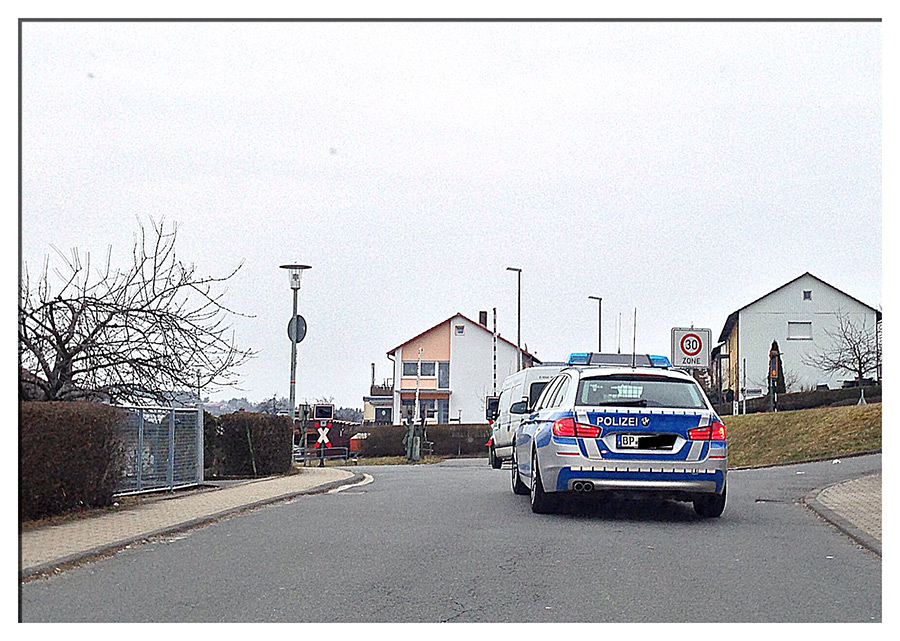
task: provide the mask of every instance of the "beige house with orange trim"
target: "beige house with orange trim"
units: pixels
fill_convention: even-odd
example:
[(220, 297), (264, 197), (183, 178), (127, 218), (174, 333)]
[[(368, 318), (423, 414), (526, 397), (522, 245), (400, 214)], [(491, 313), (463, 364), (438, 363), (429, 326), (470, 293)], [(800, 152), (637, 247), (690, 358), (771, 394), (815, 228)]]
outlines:
[[(389, 351), (386, 356), (393, 362), (392, 424), (402, 424), (404, 411), (414, 416), (415, 400), (418, 394), (420, 413), (430, 423), (485, 423), (485, 398), (500, 388), (505, 377), (518, 371), (517, 346), (498, 334), (495, 342), (493, 332), (486, 327), (486, 312), (481, 312), (480, 317), (483, 323), (476, 322), (459, 313), (441, 322)], [(522, 367), (528, 367), (541, 362), (522, 348)]]

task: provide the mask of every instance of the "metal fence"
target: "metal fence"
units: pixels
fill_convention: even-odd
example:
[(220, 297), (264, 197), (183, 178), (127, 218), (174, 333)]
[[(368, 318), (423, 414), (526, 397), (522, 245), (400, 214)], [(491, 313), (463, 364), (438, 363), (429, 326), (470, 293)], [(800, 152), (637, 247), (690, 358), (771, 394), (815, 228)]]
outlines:
[(203, 450), (203, 409), (127, 406), (130, 416), (129, 420), (122, 428), (120, 435), (125, 448), (125, 467), (116, 495), (130, 494), (165, 489), (170, 490), (202, 483), (204, 463)]
[(293, 461), (306, 465), (310, 462), (324, 462), (324, 460), (339, 460), (352, 461), (356, 464), (360, 452), (344, 447), (316, 448), (301, 448), (295, 445), (293, 449)]

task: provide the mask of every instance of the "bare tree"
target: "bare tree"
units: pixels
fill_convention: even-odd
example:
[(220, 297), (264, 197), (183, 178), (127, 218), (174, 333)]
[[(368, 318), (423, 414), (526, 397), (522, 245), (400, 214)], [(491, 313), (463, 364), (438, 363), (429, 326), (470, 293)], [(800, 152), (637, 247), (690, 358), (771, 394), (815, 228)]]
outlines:
[(857, 323), (852, 320), (849, 314), (839, 311), (834, 313), (838, 325), (833, 329), (826, 329), (825, 334), (830, 340), (830, 345), (802, 359), (805, 364), (829, 373), (847, 372), (853, 375), (861, 382), (865, 375), (875, 370), (879, 362), (879, 355), (875, 327), (866, 327), (865, 322)]
[(111, 267), (111, 247), (98, 269), (91, 264), (91, 255), (74, 249), (67, 255), (54, 248), (62, 263), (51, 271), (49, 255), (36, 282), (30, 280), (27, 264), (23, 270), (19, 309), (20, 398), (30, 396), (46, 400), (102, 400), (115, 402), (170, 401), (174, 392), (236, 383), (235, 368), (254, 355), (254, 351), (236, 348), (233, 332), (227, 322), (234, 312), (223, 305), (221, 285), (235, 275), (241, 265), (223, 277), (199, 276), (192, 265), (177, 260), (175, 249), (177, 226), (151, 220), (150, 230), (141, 225), (132, 250), (132, 264), (122, 271)]

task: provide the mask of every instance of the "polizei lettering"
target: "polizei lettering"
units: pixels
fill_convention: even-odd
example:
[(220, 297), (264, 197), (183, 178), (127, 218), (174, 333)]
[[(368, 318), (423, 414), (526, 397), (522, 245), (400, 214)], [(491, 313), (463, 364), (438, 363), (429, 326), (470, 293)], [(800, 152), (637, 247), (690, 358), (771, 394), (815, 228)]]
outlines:
[(608, 427), (636, 427), (638, 424), (638, 417), (633, 415), (630, 416), (618, 415), (616, 416), (602, 416), (598, 417), (597, 425), (600, 425)]

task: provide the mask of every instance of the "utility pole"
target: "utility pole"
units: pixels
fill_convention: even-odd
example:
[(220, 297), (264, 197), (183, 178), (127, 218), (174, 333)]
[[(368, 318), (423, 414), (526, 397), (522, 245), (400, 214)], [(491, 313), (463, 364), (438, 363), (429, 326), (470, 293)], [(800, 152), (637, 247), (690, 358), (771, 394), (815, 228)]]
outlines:
[(414, 419), (414, 424), (418, 424), (420, 418), (419, 401), (420, 378), (421, 362), (423, 348), (418, 348), (416, 381), (415, 396)]
[(492, 364), (493, 374), (492, 395), (496, 397), (497, 391), (497, 309), (495, 306), (493, 309), (493, 360)]
[(596, 300), (598, 301), (598, 352), (602, 354), (602, 297), (588, 296), (589, 299)]
[(507, 267), (507, 271), (513, 271), (517, 273), (518, 292), (517, 315), (517, 371), (521, 371), (522, 367), (521, 336), (521, 268), (511, 267)]

